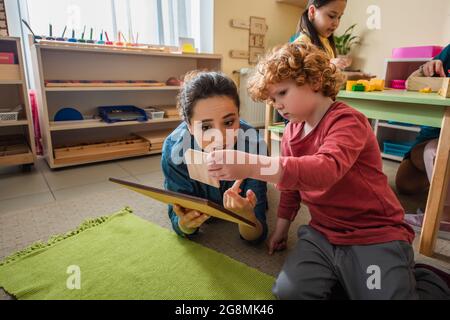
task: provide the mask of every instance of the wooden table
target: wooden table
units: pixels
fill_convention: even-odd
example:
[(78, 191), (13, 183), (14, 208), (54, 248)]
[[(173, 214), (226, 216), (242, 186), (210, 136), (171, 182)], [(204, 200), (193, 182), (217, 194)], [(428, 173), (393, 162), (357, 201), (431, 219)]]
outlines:
[[(420, 240), (420, 253), (429, 256), (433, 256), (442, 213), (446, 197), (449, 178), (450, 130), (450, 99), (446, 99), (436, 94), (426, 94), (396, 90), (386, 90), (382, 92), (353, 92), (341, 91), (338, 96), (338, 100), (344, 102), (363, 113), (370, 119), (389, 120), (419, 125), (423, 125), (442, 128), (435, 163)], [(270, 116), (266, 123), (267, 132), (271, 131)], [(272, 114), (272, 108), (268, 105), (266, 114)], [(266, 132), (266, 138), (271, 136)]]

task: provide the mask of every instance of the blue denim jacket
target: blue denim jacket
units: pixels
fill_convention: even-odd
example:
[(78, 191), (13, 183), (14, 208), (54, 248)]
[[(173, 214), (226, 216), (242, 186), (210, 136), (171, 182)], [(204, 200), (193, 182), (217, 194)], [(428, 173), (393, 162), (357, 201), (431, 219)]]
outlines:
[[(184, 122), (173, 131), (165, 141), (163, 147), (161, 165), (165, 177), (164, 188), (168, 190), (207, 199), (222, 206), (224, 192), (233, 186), (234, 182), (220, 181), (220, 190), (213, 187), (191, 179), (190, 178), (187, 167), (184, 160), (184, 154), (189, 148), (201, 150), (190, 133), (187, 124)], [(257, 197), (257, 203), (255, 209), (255, 216), (261, 223), (263, 227), (263, 232), (260, 238), (251, 242), (256, 244), (262, 242), (267, 236), (266, 211), (268, 207), (267, 198), (267, 183), (252, 179), (245, 179), (241, 186), (242, 191), (241, 196), (245, 196), (246, 192), (251, 189)], [(241, 132), (238, 136), (238, 142), (235, 147), (236, 150), (257, 154), (267, 154), (267, 148), (263, 139), (259, 136), (241, 133), (253, 128), (248, 124), (241, 120), (240, 125)], [(169, 204), (168, 212), (174, 231), (179, 235), (184, 237), (188, 236), (180, 230), (178, 223), (178, 217), (173, 210), (172, 206)]]

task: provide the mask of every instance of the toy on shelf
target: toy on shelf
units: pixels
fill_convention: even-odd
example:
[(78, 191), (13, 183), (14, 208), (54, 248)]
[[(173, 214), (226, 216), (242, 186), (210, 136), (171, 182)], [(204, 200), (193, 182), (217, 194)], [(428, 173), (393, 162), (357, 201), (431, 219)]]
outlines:
[(98, 107), (99, 114), (103, 121), (108, 123), (112, 123), (124, 121), (133, 121), (146, 122), (148, 121), (148, 117), (145, 111), (135, 106), (129, 105), (125, 105), (123, 106), (110, 106)]
[(369, 82), (369, 80), (347, 81), (346, 88), (347, 91), (368, 92), (377, 91), (383, 91), (385, 86), (385, 81), (380, 79), (371, 79)]
[(437, 92), (442, 88), (443, 84), (443, 83), (446, 78), (440, 77), (411, 77), (408, 79), (407, 86), (407, 90), (410, 91), (419, 91), (424, 88), (430, 88), (432, 92)]
[(90, 88), (88, 87), (162, 87), (166, 86), (164, 83), (153, 80), (46, 80), (44, 85), (48, 88), (60, 88), (71, 87), (75, 88), (84, 87)]
[(424, 88), (419, 90), (420, 93), (427, 93), (425, 94), (431, 93), (433, 92), (432, 88), (428, 87), (426, 87)]
[(80, 121), (84, 120), (84, 118), (82, 114), (77, 110), (73, 108), (62, 108), (55, 114), (54, 119), (55, 122), (64, 121)]
[(63, 31), (62, 36), (58, 38), (56, 38), (56, 41), (66, 41), (65, 34), (67, 30), (67, 26), (66, 25)]
[(73, 28), (72, 33), (72, 37), (68, 39), (68, 42), (75, 43), (79, 41), (75, 38), (75, 31)]
[(391, 83), (391, 87), (392, 89), (405, 90), (406, 88), (406, 80), (392, 80)]

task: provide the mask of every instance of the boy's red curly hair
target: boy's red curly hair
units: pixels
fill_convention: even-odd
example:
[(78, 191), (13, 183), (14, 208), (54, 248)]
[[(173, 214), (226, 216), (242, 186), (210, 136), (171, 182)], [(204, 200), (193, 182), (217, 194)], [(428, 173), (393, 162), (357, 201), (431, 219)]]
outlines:
[(261, 59), (256, 67), (256, 71), (252, 76), (249, 81), (248, 89), (251, 97), (256, 101), (265, 101), (269, 100), (268, 86), (282, 82), (286, 80), (294, 80), (298, 86), (309, 84), (315, 88), (319, 87), (318, 91), (322, 92), (324, 96), (335, 99), (345, 79), (344, 75), (331, 63), (326, 53), (315, 46), (311, 44), (297, 42), (284, 45), (274, 49)]

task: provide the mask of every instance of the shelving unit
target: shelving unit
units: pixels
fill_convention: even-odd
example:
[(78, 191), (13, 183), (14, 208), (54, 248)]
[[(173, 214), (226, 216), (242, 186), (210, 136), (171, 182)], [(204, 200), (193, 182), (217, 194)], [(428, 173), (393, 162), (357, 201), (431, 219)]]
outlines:
[[(9, 52), (14, 53), (16, 65), (0, 65), (0, 104), (0, 108), (13, 108), (21, 104), (22, 109), (19, 113), (17, 120), (0, 121), (0, 166), (9, 166), (20, 165), (27, 169), (35, 163), (35, 144), (32, 119), (27, 89), (25, 81), (24, 67), (20, 39), (11, 37), (0, 37), (0, 52)], [(1, 70), (9, 70), (13, 72), (3, 73)]]
[[(155, 80), (164, 84), (169, 77), (181, 77), (191, 70), (202, 69), (220, 71), (222, 67), (222, 56), (211, 54), (186, 54), (162, 52), (146, 49), (113, 48), (104, 46), (95, 46), (77, 45), (46, 41), (32, 45), (33, 65), (37, 76), (35, 82), (38, 93), (38, 99), (45, 156), (50, 167), (57, 168), (159, 153), (162, 144), (158, 143), (151, 147), (151, 132), (160, 137), (161, 130), (168, 132), (180, 123), (180, 118), (166, 118), (144, 122), (130, 121), (109, 124), (97, 118), (97, 107), (104, 106), (132, 105), (142, 108), (164, 106), (175, 106), (180, 87), (173, 86), (145, 87), (124, 85), (96, 86), (89, 87), (84, 84), (78, 87), (45, 87), (46, 81), (55, 80), (73, 81), (78, 80), (103, 81), (132, 80)], [(86, 120), (55, 122), (53, 117), (63, 107), (76, 108)], [(143, 148), (144, 144), (136, 144), (140, 147), (127, 150), (128, 146), (122, 148), (111, 140), (135, 139), (142, 132), (146, 132), (150, 148)], [(78, 152), (87, 152), (89, 156), (66, 155), (62, 150)], [(64, 154), (64, 160), (60, 157)]]

